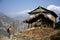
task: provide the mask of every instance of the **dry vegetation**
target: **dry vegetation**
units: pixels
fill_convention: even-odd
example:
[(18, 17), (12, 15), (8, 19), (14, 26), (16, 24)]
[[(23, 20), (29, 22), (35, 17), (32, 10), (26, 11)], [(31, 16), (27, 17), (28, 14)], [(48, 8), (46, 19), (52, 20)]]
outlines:
[(18, 40), (51, 40), (51, 36), (58, 33), (60, 31), (56, 30), (55, 30), (51, 28), (30, 28), (32, 29), (28, 29), (21, 33), (17, 36), (18, 38)]
[[(57, 40), (60, 39), (60, 30), (56, 30), (52, 28), (48, 28), (44, 27), (46, 28), (42, 27), (43, 28), (39, 27), (35, 27), (37, 28), (30, 28), (20, 33), (17, 34), (19, 35), (15, 35), (11, 38), (13, 39), (10, 39), (6, 38), (8, 37), (2, 38), (0, 40), (13, 40), (14, 39), (19, 40)], [(59, 39), (57, 39), (57, 38), (58, 38)]]

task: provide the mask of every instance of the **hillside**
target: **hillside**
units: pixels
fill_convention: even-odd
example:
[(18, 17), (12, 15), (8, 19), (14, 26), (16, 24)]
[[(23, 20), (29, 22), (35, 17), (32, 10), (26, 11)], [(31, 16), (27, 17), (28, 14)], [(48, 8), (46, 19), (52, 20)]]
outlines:
[(59, 30), (55, 30), (51, 28), (32, 28), (28, 29), (18, 34), (17, 38), (19, 39), (17, 40), (51, 40), (51, 36), (57, 34), (60, 30), (58, 31)]
[(15, 20), (11, 18), (0, 12), (0, 37), (3, 36), (8, 36), (7, 29), (10, 25), (11, 26), (15, 25), (14, 28), (18, 25), (13, 24), (16, 23), (18, 24), (19, 23)]
[(15, 20), (19, 20), (19, 22), (21, 22), (26, 19), (30, 17), (30, 15), (26, 13), (27, 14), (22, 14), (15, 17), (14, 18)]
[(45, 28), (41, 27), (43, 28), (38, 27), (36, 28), (31, 28), (24, 31), (16, 34), (17, 35), (12, 35), (11, 38), (6, 37), (0, 38), (2, 40), (6, 40), (4, 39), (9, 40), (60, 40), (60, 30), (58, 30), (51, 28)]

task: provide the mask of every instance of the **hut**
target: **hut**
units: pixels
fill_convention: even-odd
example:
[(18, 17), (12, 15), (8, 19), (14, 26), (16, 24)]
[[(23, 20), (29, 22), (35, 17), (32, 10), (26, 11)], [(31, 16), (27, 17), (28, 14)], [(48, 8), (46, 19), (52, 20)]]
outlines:
[(39, 7), (35, 9), (28, 13), (28, 14), (33, 15), (35, 15), (30, 18), (23, 21), (24, 23), (28, 23), (28, 26), (29, 28), (34, 27), (43, 27), (41, 26), (46, 27), (51, 27), (55, 28), (56, 18), (58, 17), (55, 12), (52, 11), (39, 6)]

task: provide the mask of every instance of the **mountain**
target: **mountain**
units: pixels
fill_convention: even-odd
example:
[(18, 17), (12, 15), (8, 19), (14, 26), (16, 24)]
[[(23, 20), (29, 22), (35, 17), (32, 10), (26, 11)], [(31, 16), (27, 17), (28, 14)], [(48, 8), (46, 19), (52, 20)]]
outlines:
[(11, 18), (2, 13), (0, 13), (0, 20), (1, 20), (10, 24), (15, 21)]
[(19, 24), (19, 22), (17, 21), (12, 18), (11, 18), (0, 12), (0, 36), (7, 36), (8, 35), (7, 28), (10, 26), (14, 26), (14, 30), (15, 29), (17, 25), (14, 24)]
[(28, 14), (21, 14), (13, 18), (16, 20), (20, 20), (18, 21), (21, 22), (26, 19), (30, 17), (30, 15)]
[[(13, 33), (20, 32), (28, 28), (27, 24), (23, 23), (22, 21), (30, 17), (28, 14), (22, 14), (14, 18), (11, 18), (7, 16), (3, 13), (0, 12), (0, 36), (5, 35), (3, 36), (8, 36), (7, 27), (8, 29), (11, 25), (14, 29), (12, 30), (15, 31), (11, 33)], [(5, 32), (5, 33), (4, 34), (4, 32)]]
[[(26, 13), (25, 14), (21, 14), (15, 17), (14, 17), (15, 20), (18, 20), (20, 22), (20, 27), (18, 28), (18, 30), (23, 31), (23, 30), (26, 30), (28, 28), (28, 24), (27, 23), (23, 23), (23, 22), (25, 19), (28, 19), (31, 16), (29, 14)], [(20, 28), (20, 29), (19, 29)]]

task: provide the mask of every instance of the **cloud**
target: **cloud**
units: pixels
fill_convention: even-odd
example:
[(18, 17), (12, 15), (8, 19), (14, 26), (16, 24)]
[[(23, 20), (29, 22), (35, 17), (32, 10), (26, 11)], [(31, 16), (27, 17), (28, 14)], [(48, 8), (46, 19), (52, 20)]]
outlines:
[[(60, 14), (60, 6), (53, 5), (49, 5), (48, 7), (47, 5), (47, 9), (54, 11), (56, 14)], [(26, 14), (31, 11), (35, 9), (26, 9), (28, 10), (18, 11), (20, 12), (16, 12), (10, 13), (12, 14), (10, 15), (15, 17), (22, 14)], [(31, 18), (33, 16), (32, 14)]]
[(8, 16), (13, 18), (20, 15), (26, 14), (27, 16), (27, 13), (33, 10), (34, 9), (28, 10), (30, 9), (26, 10), (25, 10), (17, 12), (9, 12), (11, 13), (7, 14)]
[(60, 6), (52, 5), (50, 5), (46, 8), (53, 11), (59, 16), (57, 19), (57, 23), (59, 21), (60, 13)]
[(33, 9), (29, 10), (24, 10), (17, 13), (18, 14), (25, 14), (33, 10)]
[(53, 11), (57, 13), (58, 14), (60, 14), (60, 6), (52, 5), (50, 5), (46, 8)]
[[(46, 8), (53, 11), (57, 13), (58, 14), (60, 14), (60, 6), (52, 5), (50, 5)], [(25, 10), (15, 13), (19, 15), (21, 14), (25, 14), (35, 9), (28, 10), (30, 9), (26, 10)]]

